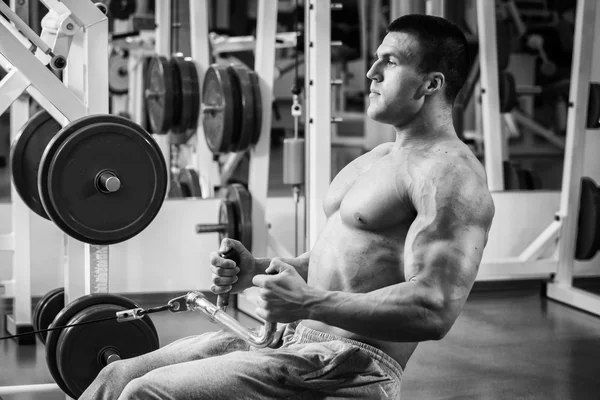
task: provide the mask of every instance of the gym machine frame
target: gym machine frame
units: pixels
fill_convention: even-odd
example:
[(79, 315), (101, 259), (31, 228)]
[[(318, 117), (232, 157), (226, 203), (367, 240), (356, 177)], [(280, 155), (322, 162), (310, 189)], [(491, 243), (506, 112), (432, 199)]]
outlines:
[(553, 281), (547, 284), (546, 295), (550, 298), (577, 308), (600, 316), (600, 297), (586, 291), (573, 287), (573, 272), (575, 265), (574, 256), (578, 222), (577, 216), (579, 210), (581, 190), (581, 179), (583, 175), (587, 111), (592, 63), (592, 58), (586, 55), (593, 54), (595, 26), (600, 8), (595, 0), (578, 0), (576, 13), (573, 58), (569, 98), (569, 107), (567, 121), (567, 133), (560, 207), (555, 220), (546, 230), (555, 229), (559, 235), (558, 250), (558, 271)]
[[(7, 251), (12, 252), (12, 272), (11, 279), (7, 281), (0, 281), (0, 287), (4, 288), (4, 293), (1, 297), (13, 298), (13, 314), (5, 316), (5, 326), (7, 331), (14, 335), (17, 325), (25, 329), (31, 329), (31, 270), (30, 243), (30, 211), (11, 185), (11, 196), (12, 202), (11, 213), (12, 229), (11, 233), (0, 236), (0, 251)], [(23, 92), (22, 88), (27, 85), (26, 79), (14, 69), (10, 63), (0, 54), (0, 68), (4, 69), (8, 74), (0, 83), (0, 93), (5, 91), (12, 95), (0, 98), (0, 114), (3, 114), (10, 106), (10, 135), (11, 141), (15, 138), (19, 129), (29, 118), (29, 100), (19, 94)], [(29, 9), (28, 4), (19, 6), (16, 0), (11, 0), (10, 7), (27, 23), (29, 18)]]
[[(11, 120), (12, 133), (28, 120), (29, 108), (26, 102), (18, 99), (26, 91), (63, 126), (86, 115), (108, 113), (108, 20), (94, 3), (77, 0), (41, 0), (59, 22), (57, 32), (50, 32), (44, 27), (40, 38), (32, 30), (26, 38), (11, 24), (0, 18), (0, 53), (4, 66), (11, 70), (0, 84), (0, 91), (4, 94), (0, 108), (3, 111), (16, 102), (10, 113), (18, 118)], [(90, 293), (108, 293), (108, 246), (98, 246), (81, 243), (63, 233), (65, 264), (65, 302)], [(12, 328), (16, 330), (20, 324), (29, 324), (31, 319), (30, 257), (29, 212), (13, 189), (13, 219), (18, 219), (9, 238), (15, 242), (14, 250), (16, 258), (13, 269), (20, 271), (14, 277), (15, 285), (26, 287), (24, 292), (15, 292), (15, 303), (16, 317)], [(33, 385), (0, 387), (0, 395), (27, 392), (42, 392), (59, 390), (56, 384)], [(64, 84), (45, 66), (49, 62), (60, 69), (60, 57), (66, 57), (67, 65), (64, 71)], [(38, 48), (35, 55), (29, 51), (30, 38)], [(23, 23), (18, 29), (26, 30)], [(11, 11), (2, 8), (3, 13)]]
[[(574, 260), (581, 186), (581, 178), (583, 174), (587, 106), (589, 91), (592, 58), (583, 54), (593, 54), (593, 37), (598, 10), (596, 2), (592, 0), (579, 0), (576, 12), (573, 59), (570, 83), (568, 119), (560, 204), (554, 219), (517, 257), (487, 260), (482, 263), (478, 280), (495, 280), (548, 277), (556, 274), (555, 279), (547, 286), (547, 296), (551, 298), (584, 310), (600, 315), (600, 301), (598, 297), (572, 286), (575, 258)], [(483, 64), (481, 69), (482, 105), (486, 154), (486, 165), (491, 191), (503, 190), (502, 162), (505, 148), (501, 133), (499, 107), (498, 92), (489, 90), (497, 89), (497, 68), (495, 42), (490, 35), (494, 35), (495, 29), (480, 29), (480, 51), (485, 51), (480, 59)], [(478, 26), (483, 27), (495, 27), (494, 15), (483, 7), (484, 0), (478, 2)], [(555, 247), (554, 255), (542, 259), (543, 254)], [(487, 43), (482, 49), (482, 43)]]

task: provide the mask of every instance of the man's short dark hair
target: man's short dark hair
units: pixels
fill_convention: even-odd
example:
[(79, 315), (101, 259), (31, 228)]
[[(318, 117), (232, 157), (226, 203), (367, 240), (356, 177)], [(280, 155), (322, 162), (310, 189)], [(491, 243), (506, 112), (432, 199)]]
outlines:
[(445, 97), (449, 104), (453, 104), (455, 99), (465, 82), (469, 71), (467, 40), (461, 29), (454, 23), (444, 18), (421, 14), (410, 14), (399, 17), (390, 24), (387, 30), (389, 32), (403, 32), (415, 35), (420, 45), (419, 72), (426, 73), (437, 71), (443, 73), (446, 79)]

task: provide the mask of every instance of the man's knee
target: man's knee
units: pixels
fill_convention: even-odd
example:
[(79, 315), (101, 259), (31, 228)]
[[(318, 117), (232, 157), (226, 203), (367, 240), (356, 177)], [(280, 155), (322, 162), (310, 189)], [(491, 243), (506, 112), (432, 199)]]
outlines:
[(104, 385), (108, 385), (113, 387), (119, 385), (116, 385), (117, 382), (126, 379), (127, 376), (125, 367), (121, 361), (117, 361), (107, 365), (103, 368), (95, 379), (95, 381), (100, 383)]
[(137, 400), (146, 399), (150, 400), (159, 399), (169, 399), (168, 395), (158, 388), (154, 381), (146, 377), (142, 377), (133, 380), (127, 384), (118, 399), (119, 400)]

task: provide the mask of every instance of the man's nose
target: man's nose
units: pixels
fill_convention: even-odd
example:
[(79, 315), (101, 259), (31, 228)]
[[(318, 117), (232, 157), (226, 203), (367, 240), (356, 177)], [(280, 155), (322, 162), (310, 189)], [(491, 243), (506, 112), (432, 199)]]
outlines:
[(368, 79), (374, 80), (377, 81), (381, 81), (381, 75), (378, 70), (377, 67), (377, 63), (374, 63), (369, 70), (368, 70), (366, 75)]

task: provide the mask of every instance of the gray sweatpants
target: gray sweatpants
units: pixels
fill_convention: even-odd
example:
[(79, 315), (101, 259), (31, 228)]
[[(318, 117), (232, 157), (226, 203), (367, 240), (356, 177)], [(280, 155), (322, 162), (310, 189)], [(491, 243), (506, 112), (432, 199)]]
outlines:
[(228, 331), (220, 331), (181, 339), (153, 352), (135, 358), (114, 362), (103, 369), (97, 378), (79, 399), (142, 399), (213, 400), (259, 399), (399, 399), (402, 369), (398, 363), (380, 350), (363, 343), (309, 329), (300, 323), (288, 324), (283, 336), (280, 347), (260, 349), (254, 348)]

